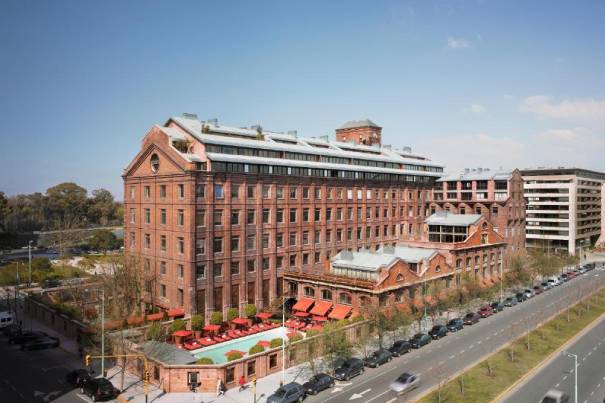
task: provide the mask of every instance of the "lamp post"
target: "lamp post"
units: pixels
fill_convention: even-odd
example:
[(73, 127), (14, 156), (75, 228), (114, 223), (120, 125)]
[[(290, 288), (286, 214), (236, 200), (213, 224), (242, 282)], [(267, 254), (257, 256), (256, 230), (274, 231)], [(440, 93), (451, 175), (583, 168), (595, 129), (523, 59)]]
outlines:
[[(285, 308), (286, 310), (285, 303), (286, 299), (285, 298), (285, 277), (282, 271), (282, 331), (285, 331)], [(285, 351), (285, 343), (284, 336), (282, 336), (282, 385), (285, 384), (285, 362), (286, 358)]]
[(503, 299), (503, 254), (501, 250), (500, 255), (500, 303), (502, 303)]
[(32, 281), (32, 255), (31, 251), (32, 245), (33, 240), (30, 240), (28, 244), (28, 248), (29, 266), (29, 270), (28, 287), (31, 287)]
[(102, 299), (101, 318), (102, 337), (101, 344), (101, 373), (104, 378), (105, 374), (105, 361), (104, 363), (105, 355), (105, 339), (104, 335), (105, 331), (104, 332), (105, 318), (105, 295), (104, 288), (101, 288)]
[(562, 352), (569, 357), (574, 359), (574, 403), (578, 403), (578, 373), (578, 357), (576, 354), (572, 354), (566, 351)]

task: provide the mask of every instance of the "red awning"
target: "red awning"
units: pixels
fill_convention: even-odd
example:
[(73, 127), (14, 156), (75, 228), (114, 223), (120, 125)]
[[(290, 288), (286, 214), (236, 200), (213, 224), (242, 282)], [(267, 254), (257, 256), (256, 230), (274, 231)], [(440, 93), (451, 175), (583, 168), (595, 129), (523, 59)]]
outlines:
[(322, 316), (314, 315), (312, 318), (313, 321), (322, 322), (324, 322), (328, 320), (329, 319), (325, 316)]
[(306, 312), (302, 312), (298, 311), (300, 312), (295, 312), (294, 315), (298, 317), (306, 317), (310, 316), (310, 314)]
[(147, 320), (151, 321), (162, 320), (164, 315), (163, 312), (158, 312), (160, 313), (156, 313), (147, 315)]
[(130, 325), (135, 325), (143, 323), (145, 321), (145, 317), (143, 316), (135, 316), (131, 317), (128, 317), (127, 320), (127, 324)]
[(180, 337), (187, 337), (191, 335), (192, 333), (192, 331), (186, 330), (178, 330), (173, 333), (173, 336)]
[(183, 308), (173, 308), (168, 311), (168, 316), (171, 317), (184, 316), (185, 314), (185, 312)]
[(350, 306), (336, 304), (333, 309), (328, 316), (329, 318), (339, 320), (346, 318), (346, 317), (352, 309)]
[(245, 318), (244, 318), (239, 317), (232, 320), (232, 323), (240, 325), (245, 325), (245, 326), (249, 325), (249, 320)]
[(239, 354), (243, 355), (246, 354), (242, 351), (236, 350), (231, 350), (225, 353), (226, 357), (227, 356), (231, 354)]
[(330, 302), (326, 301), (320, 301), (315, 303), (314, 307), (312, 308), (310, 312), (312, 315), (325, 316), (330, 308), (334, 305)]
[(306, 298), (302, 298), (291, 308), (295, 311), (301, 311), (305, 312), (308, 311), (311, 306), (314, 302), (314, 300)]
[(255, 316), (260, 319), (262, 320), (266, 320), (270, 318), (272, 315), (271, 313), (265, 312), (261, 312), (255, 315)]
[(221, 326), (219, 325), (207, 324), (209, 325), (204, 326), (203, 330), (208, 331), (216, 331), (220, 330)]
[(265, 340), (262, 340), (258, 342), (257, 345), (259, 345), (265, 348), (269, 347), (270, 346), (270, 342)]

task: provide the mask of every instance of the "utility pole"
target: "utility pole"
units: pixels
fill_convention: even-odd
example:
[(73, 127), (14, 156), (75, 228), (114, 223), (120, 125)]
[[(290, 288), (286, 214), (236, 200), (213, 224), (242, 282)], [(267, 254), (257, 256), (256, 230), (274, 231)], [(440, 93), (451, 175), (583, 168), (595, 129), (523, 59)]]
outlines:
[(501, 250), (500, 257), (500, 303), (504, 302), (503, 301), (503, 253)]
[(32, 254), (31, 250), (32, 246), (32, 240), (30, 240), (28, 244), (29, 265), (29, 270), (28, 287), (31, 287), (32, 281)]
[[(282, 271), (282, 330), (285, 331), (285, 300), (286, 302), (285, 294), (286, 290), (285, 289), (285, 277)], [(285, 343), (284, 337), (282, 334), (282, 385), (285, 384), (285, 362), (286, 358), (285, 349)]]
[(102, 334), (101, 347), (101, 373), (104, 378), (105, 375), (105, 334), (104, 336), (105, 330), (105, 295), (104, 288), (101, 288), (102, 297), (101, 318), (101, 330)]
[(574, 360), (574, 403), (578, 403), (578, 357), (576, 354), (572, 354), (566, 351), (564, 351), (564, 355), (565, 353), (569, 358), (573, 358)]

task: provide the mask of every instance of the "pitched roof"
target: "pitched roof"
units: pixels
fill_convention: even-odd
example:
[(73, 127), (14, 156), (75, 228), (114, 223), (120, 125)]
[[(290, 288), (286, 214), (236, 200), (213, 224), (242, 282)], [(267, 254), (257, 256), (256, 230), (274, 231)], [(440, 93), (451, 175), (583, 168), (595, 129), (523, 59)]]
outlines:
[(149, 357), (165, 364), (174, 365), (183, 365), (194, 364), (196, 360), (195, 356), (170, 344), (157, 341), (148, 341), (142, 344), (142, 352)]
[(440, 225), (463, 226), (468, 226), (475, 223), (481, 219), (482, 215), (478, 214), (455, 214), (447, 212), (437, 212), (426, 219), (424, 223), (431, 225)]
[(403, 245), (398, 245), (394, 247), (390, 246), (384, 247), (378, 250), (378, 253), (394, 256), (404, 261), (411, 263), (417, 263), (425, 259), (429, 259), (438, 252), (436, 249), (426, 248), (411, 247)]
[(464, 172), (456, 174), (449, 174), (442, 177), (437, 180), (438, 182), (455, 181), (487, 180), (509, 180), (512, 176), (512, 171), (494, 171), (487, 169), (485, 169), (480, 171), (476, 170), (472, 170), (468, 172)]
[(365, 250), (357, 252), (353, 252), (345, 250), (335, 255), (331, 260), (333, 266), (338, 267), (342, 267), (353, 268), (359, 270), (376, 272), (383, 268), (389, 268), (397, 259), (395, 256), (375, 253)]
[(381, 128), (380, 126), (368, 119), (365, 119), (361, 120), (357, 120), (349, 121), (340, 126), (337, 130), (342, 129), (356, 128), (363, 127), (372, 127)]

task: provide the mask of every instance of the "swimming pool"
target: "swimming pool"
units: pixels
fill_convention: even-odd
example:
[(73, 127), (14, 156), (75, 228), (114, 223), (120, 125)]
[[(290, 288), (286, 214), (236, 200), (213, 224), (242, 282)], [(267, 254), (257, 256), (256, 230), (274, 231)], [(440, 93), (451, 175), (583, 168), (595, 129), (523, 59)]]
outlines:
[(279, 327), (255, 334), (232, 340), (215, 345), (206, 347), (196, 350), (192, 350), (191, 353), (197, 358), (207, 357), (212, 359), (215, 364), (220, 364), (228, 362), (225, 353), (231, 350), (241, 350), (246, 356), (250, 348), (262, 340), (270, 341), (275, 338), (280, 338), (287, 340), (287, 328)]

